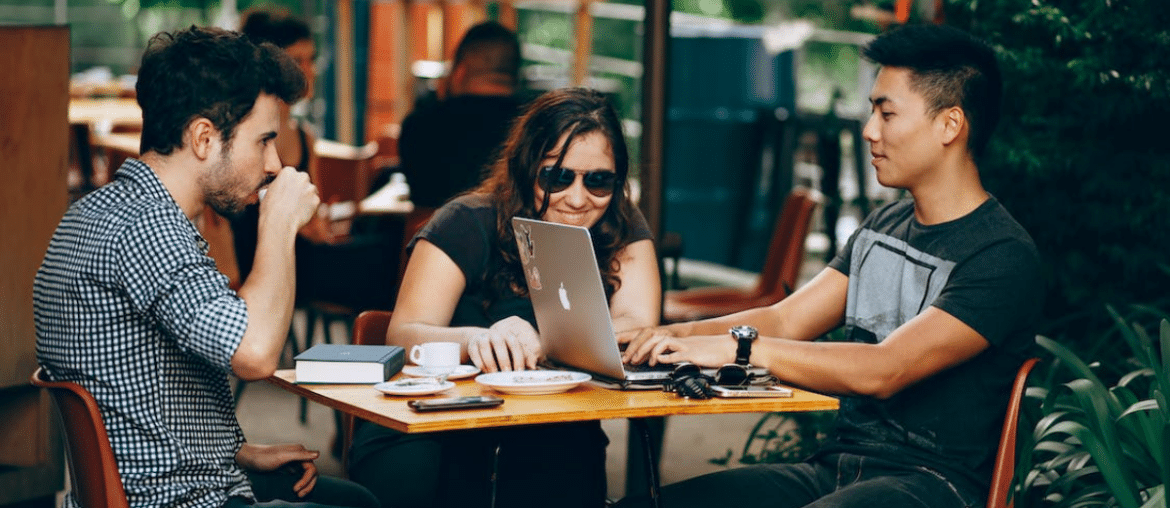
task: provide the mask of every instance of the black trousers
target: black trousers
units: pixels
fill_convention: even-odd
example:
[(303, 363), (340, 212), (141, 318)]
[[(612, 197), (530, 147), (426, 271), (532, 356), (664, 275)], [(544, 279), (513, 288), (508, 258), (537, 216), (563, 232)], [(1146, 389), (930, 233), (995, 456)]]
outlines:
[[(493, 499), (497, 508), (553, 507), (564, 508), (598, 508), (604, 505), (606, 496), (605, 449), (608, 441), (598, 422), (588, 422), (418, 434), (405, 434), (363, 421), (356, 430), (350, 454), (349, 474), (352, 479), (372, 491), (386, 508), (447, 507), (475, 508), (492, 506)], [(492, 477), (495, 472), (497, 479), (493, 486)]]

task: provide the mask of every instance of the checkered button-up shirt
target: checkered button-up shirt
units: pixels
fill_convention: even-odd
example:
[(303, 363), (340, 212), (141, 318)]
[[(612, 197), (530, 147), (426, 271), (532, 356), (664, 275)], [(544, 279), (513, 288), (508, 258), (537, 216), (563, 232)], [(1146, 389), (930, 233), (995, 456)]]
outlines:
[[(245, 439), (235, 417), (232, 395), (226, 374), (248, 323), (245, 303), (234, 293), (207, 253), (207, 244), (148, 165), (130, 158), (118, 171), (114, 181), (74, 204), (62, 219), (34, 282), (34, 297), (38, 360), (52, 379), (79, 382), (97, 399), (131, 506), (220, 507), (231, 496), (252, 497), (250, 484), (233, 458)], [(78, 506), (71, 494), (65, 505)]]

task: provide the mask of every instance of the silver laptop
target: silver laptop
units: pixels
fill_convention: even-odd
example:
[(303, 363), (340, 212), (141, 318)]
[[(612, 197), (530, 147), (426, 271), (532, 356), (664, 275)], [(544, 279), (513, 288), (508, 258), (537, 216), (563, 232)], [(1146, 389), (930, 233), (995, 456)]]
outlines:
[(673, 365), (644, 366), (629, 366), (622, 363), (608, 306), (589, 231), (585, 228), (516, 217), (512, 219), (516, 240), (537, 322), (542, 347), (547, 357), (553, 364), (587, 372), (613, 383), (660, 383), (669, 378)]

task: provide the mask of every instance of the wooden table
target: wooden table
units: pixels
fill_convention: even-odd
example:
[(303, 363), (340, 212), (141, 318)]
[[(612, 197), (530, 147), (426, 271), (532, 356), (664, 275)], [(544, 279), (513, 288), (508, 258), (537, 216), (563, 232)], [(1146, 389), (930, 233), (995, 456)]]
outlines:
[(129, 98), (76, 98), (69, 101), (69, 119), (71, 124), (94, 124), (104, 122), (109, 122), (110, 126), (142, 127), (142, 112), (135, 99)]
[[(560, 395), (508, 395), (480, 385), (469, 379), (457, 381), (454, 389), (431, 396), (389, 396), (375, 390), (369, 385), (295, 384), (295, 370), (279, 370), (268, 381), (277, 386), (327, 406), (402, 432), (410, 433), (622, 418), (639, 418), (674, 415), (761, 412), (798, 412), (836, 410), (839, 406), (836, 398), (796, 389), (793, 397), (692, 400), (658, 390), (628, 391), (610, 390), (588, 382)], [(495, 395), (507, 400), (503, 405), (496, 408), (417, 413), (406, 407), (409, 399), (460, 396), (466, 395)]]
[[(630, 418), (641, 435), (647, 465), (656, 463), (651, 451), (650, 432), (645, 424), (646, 418), (663, 416), (759, 412), (799, 412), (837, 410), (839, 405), (835, 398), (795, 388), (793, 397), (693, 400), (658, 390), (623, 391), (607, 389), (588, 382), (564, 393), (549, 395), (508, 395), (478, 384), (471, 379), (457, 381), (453, 389), (431, 396), (386, 396), (369, 385), (296, 384), (294, 369), (279, 370), (267, 381), (281, 388), (329, 407), (401, 432), (416, 433), (623, 418)], [(495, 408), (416, 413), (407, 406), (407, 401), (414, 399), (474, 395), (492, 395), (504, 398), (506, 403)], [(659, 507), (657, 474), (647, 467), (652, 504)]]

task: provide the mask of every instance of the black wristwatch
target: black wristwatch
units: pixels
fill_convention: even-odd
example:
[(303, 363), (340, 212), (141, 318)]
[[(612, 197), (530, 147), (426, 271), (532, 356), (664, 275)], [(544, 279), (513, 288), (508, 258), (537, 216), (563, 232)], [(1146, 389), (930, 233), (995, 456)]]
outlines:
[(754, 327), (743, 325), (734, 327), (729, 330), (733, 338), (737, 340), (738, 344), (736, 354), (735, 363), (744, 366), (748, 365), (751, 353), (752, 344), (758, 337), (758, 332)]

